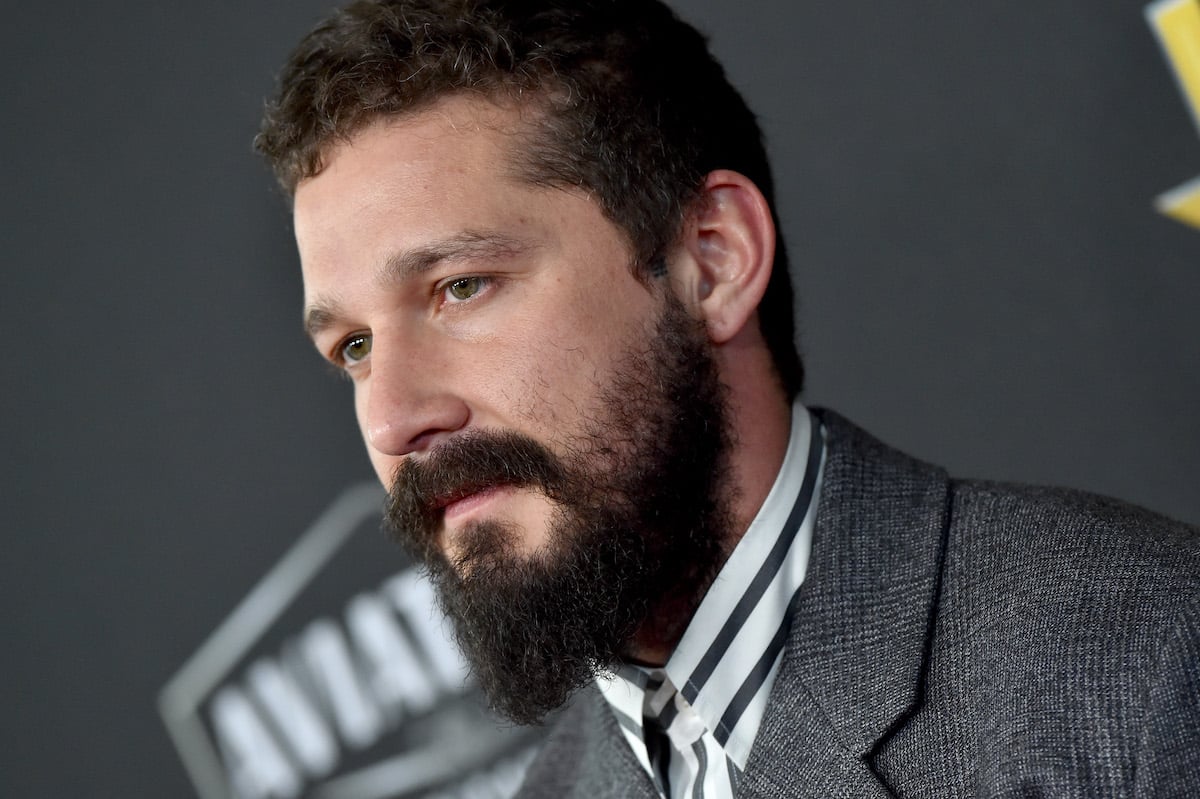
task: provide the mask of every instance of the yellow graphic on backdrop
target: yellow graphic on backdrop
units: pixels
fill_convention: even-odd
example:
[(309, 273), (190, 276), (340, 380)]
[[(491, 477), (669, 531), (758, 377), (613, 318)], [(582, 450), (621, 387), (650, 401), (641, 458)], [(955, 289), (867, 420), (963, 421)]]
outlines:
[[(1199, 128), (1200, 126), (1200, 0), (1159, 0), (1146, 8), (1146, 15), (1160, 42), (1172, 66), (1185, 99)], [(1186, 224), (1200, 228), (1200, 176), (1156, 198), (1155, 205), (1159, 211)]]

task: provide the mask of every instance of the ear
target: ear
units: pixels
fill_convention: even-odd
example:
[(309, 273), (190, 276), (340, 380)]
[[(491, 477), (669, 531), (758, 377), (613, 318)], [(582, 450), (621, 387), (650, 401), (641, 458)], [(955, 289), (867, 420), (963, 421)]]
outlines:
[(718, 169), (707, 176), (702, 191), (684, 228), (682, 247), (686, 256), (672, 271), (673, 282), (684, 303), (705, 321), (710, 339), (717, 344), (723, 344), (735, 337), (755, 315), (768, 283), (774, 260), (776, 232), (768, 202), (755, 184), (741, 173)]

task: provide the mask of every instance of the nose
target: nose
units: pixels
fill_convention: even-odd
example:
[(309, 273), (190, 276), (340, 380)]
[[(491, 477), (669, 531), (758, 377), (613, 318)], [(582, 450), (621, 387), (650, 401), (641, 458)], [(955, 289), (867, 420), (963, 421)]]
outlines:
[(470, 418), (470, 407), (451, 385), (453, 378), (437, 366), (437, 362), (407, 348), (391, 346), (377, 335), (372, 346), (370, 376), (356, 389), (359, 423), (370, 450), (387, 457), (401, 457), (427, 450), (443, 439), (466, 426)]

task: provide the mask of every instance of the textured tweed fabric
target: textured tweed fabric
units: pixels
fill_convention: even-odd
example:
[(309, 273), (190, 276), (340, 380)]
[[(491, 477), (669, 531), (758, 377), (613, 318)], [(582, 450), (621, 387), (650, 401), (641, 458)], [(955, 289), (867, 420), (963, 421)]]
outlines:
[[(828, 432), (828, 457), (810, 564), (779, 675), (737, 795), (743, 797), (1200, 797), (1200, 531), (1122, 503), (1080, 492), (950, 480), (943, 471), (889, 449), (834, 413), (821, 413)], [(562, 716), (528, 774), (522, 797), (655, 797), (655, 788), (632, 756), (602, 698), (589, 690)]]

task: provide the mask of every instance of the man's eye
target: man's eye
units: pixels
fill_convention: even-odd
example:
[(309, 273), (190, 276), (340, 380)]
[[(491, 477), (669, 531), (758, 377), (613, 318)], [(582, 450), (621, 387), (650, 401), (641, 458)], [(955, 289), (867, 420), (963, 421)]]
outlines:
[(478, 293), (484, 287), (484, 279), (480, 277), (464, 277), (452, 281), (446, 285), (446, 292), (453, 300), (460, 301), (468, 300)]
[(356, 364), (364, 360), (370, 354), (372, 338), (367, 335), (357, 335), (345, 341), (340, 350), (340, 355), (343, 362), (348, 365)]

